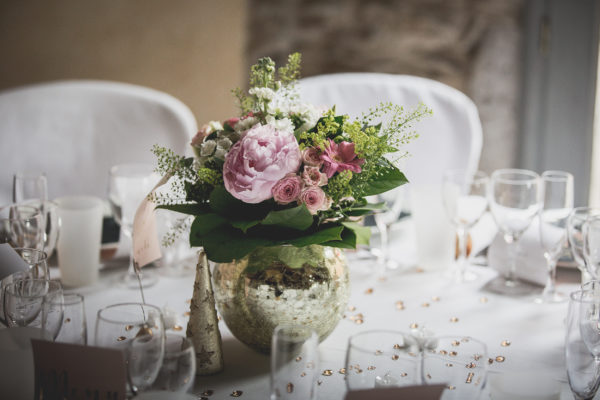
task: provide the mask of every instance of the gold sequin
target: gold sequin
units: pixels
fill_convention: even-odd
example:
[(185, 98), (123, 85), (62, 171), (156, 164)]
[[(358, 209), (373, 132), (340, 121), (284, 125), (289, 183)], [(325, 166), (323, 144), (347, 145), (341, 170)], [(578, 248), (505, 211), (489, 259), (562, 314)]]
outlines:
[(397, 301), (395, 305), (398, 310), (404, 310), (405, 308), (404, 303), (401, 301)]
[(423, 273), (426, 271), (423, 268), (419, 267), (418, 266), (415, 270), (415, 272), (419, 273)]
[(178, 325), (174, 325), (172, 329), (175, 331), (180, 331), (184, 328), (182, 326)]
[(449, 390), (455, 390), (456, 388), (456, 387), (452, 385), (448, 385), (447, 388)]
[(430, 304), (426, 302), (425, 302), (420, 305), (425, 308), (426, 308), (430, 306)]
[(438, 302), (440, 301), (440, 297), (438, 296), (433, 296), (432, 299), (433, 301)]
[(474, 376), (474, 373), (473, 372), (469, 372), (467, 376), (466, 383), (471, 383)]
[(117, 341), (120, 341), (118, 342), (126, 340), (126, 337), (125, 336), (121, 336), (117, 338)]
[(331, 371), (333, 370), (327, 369), (323, 371), (322, 375), (325, 376), (331, 376), (333, 372)]
[(461, 339), (461, 342), (465, 343), (469, 342), (469, 338), (465, 337)]
[(486, 297), (482, 297), (479, 299), (480, 303), (486, 303), (488, 302), (488, 298)]
[(374, 366), (370, 366), (366, 369), (370, 371), (372, 370), (374, 370), (377, 368)]
[(127, 331), (131, 331), (129, 330), (133, 329), (134, 326), (132, 325), (128, 325), (124, 327), (126, 328), (124, 329)]
[(215, 391), (208, 389), (210, 390), (205, 390), (202, 394), (202, 396), (212, 396), (214, 392)]
[(242, 396), (243, 392), (243, 391), (238, 390), (234, 390), (231, 394), (230, 396), (233, 397), (238, 397)]
[(338, 372), (340, 373), (338, 374), (344, 374), (346, 373), (346, 369), (345, 368), (341, 368)]
[(471, 362), (472, 363), (467, 364), (466, 367), (466, 368), (471, 369), (475, 368), (476, 366), (476, 364)]
[(457, 356), (457, 352), (456, 351), (452, 351), (448, 353), (450, 354), (448, 355), (453, 356)]
[(509, 340), (505, 340), (501, 342), (501, 346), (503, 347), (507, 347), (511, 345), (511, 342)]
[(356, 372), (360, 374), (361, 372), (362, 374), (363, 370), (359, 368), (355, 368)]
[(395, 344), (394, 343), (393, 348), (399, 350), (397, 349), (401, 349), (403, 348), (399, 345), (401, 344)]
[(304, 373), (303, 371), (300, 375), (301, 377), (305, 377), (306, 375), (305, 371)]
[(374, 290), (373, 288), (368, 288), (365, 292), (365, 294), (372, 294)]
[(293, 383), (289, 382), (291, 383), (288, 383), (286, 387), (287, 393), (292, 393), (294, 389), (294, 387)]
[(66, 323), (70, 323), (71, 321), (71, 319), (70, 318), (66, 318), (64, 322), (66, 325)]
[(460, 342), (458, 340), (455, 340), (451, 343), (453, 347), (454, 345), (455, 347), (460, 345)]
[(380, 355), (384, 353), (380, 350), (376, 350), (375, 353), (375, 355)]
[(303, 357), (299, 356), (295, 358), (295, 361), (298, 362), (302, 360), (302, 358)]
[(187, 311), (183, 313), (184, 317), (189, 317), (191, 314), (191, 312), (189, 311)]
[(473, 357), (475, 361), (477, 361), (481, 359), (482, 355), (479, 354), (475, 354)]
[(321, 380), (318, 380), (317, 383), (319, 386), (323, 383)]
[(392, 361), (393, 360), (395, 361), (399, 359), (399, 356), (397, 355), (392, 355), (391, 359), (392, 357)]
[(418, 324), (417, 323), (413, 323), (411, 324), (410, 325), (410, 329), (416, 329), (418, 328)]
[(354, 306), (348, 306), (348, 310), (352, 312), (356, 310), (356, 307)]
[(488, 361), (489, 364), (491, 364), (495, 361), (491, 358), (489, 358)]
[(446, 355), (448, 352), (445, 350), (440, 350), (439, 353), (443, 355)]
[(432, 379), (431, 375), (429, 374), (426, 375), (428, 379)]
[(451, 323), (455, 323), (459, 321), (458, 317), (451, 317), (450, 320)]
[(453, 367), (453, 364), (451, 363), (446, 363), (445, 365), (448, 367)]
[(407, 375), (408, 374), (404, 372), (400, 374), (402, 378), (403, 377), (406, 377)]
[(505, 357), (503, 356), (497, 356), (495, 359), (496, 362), (503, 362), (505, 361)]
[(359, 319), (361, 318), (357, 319), (353, 322), (355, 322), (355, 324), (361, 325), (359, 324), (363, 324), (364, 320), (363, 322), (363, 319)]
[(220, 320), (222, 319), (220, 315), (217, 315), (217, 316), (218, 321), (222, 321)]

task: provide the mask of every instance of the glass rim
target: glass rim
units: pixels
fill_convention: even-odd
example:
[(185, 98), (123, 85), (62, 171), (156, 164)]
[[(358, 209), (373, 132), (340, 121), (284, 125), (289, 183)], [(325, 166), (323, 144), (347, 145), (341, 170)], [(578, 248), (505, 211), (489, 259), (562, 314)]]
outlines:
[(97, 320), (102, 320), (109, 323), (116, 324), (121, 324), (127, 321), (121, 321), (112, 319), (102, 315), (106, 311), (114, 309), (118, 307), (127, 306), (133, 306), (153, 309), (158, 312), (162, 320), (162, 312), (159, 307), (149, 304), (140, 303), (132, 302), (127, 302), (123, 303), (118, 303), (109, 305), (98, 310), (97, 315)]
[[(540, 179), (539, 174), (534, 171), (523, 169), (517, 169), (509, 168), (507, 169), (499, 169), (494, 171), (491, 176), (491, 180), (503, 183), (518, 184), (529, 184)], [(505, 174), (522, 175), (525, 179), (519, 179), (501, 176)]]
[[(40, 259), (38, 261), (32, 262), (31, 263), (36, 264), (40, 263), (41, 262), (47, 261), (47, 255), (43, 250), (35, 249), (37, 248), (19, 247), (14, 247), (13, 250), (17, 252), (24, 251), (28, 251), (40, 255)], [(29, 260), (24, 260), (28, 263), (30, 263)]]
[(39, 170), (21, 170), (14, 173), (14, 178), (23, 179), (35, 179), (42, 178), (47, 179), (47, 177), (46, 172)]
[(590, 304), (595, 303), (599, 303), (600, 301), (600, 297), (599, 295), (598, 300), (591, 300), (583, 299), (583, 295), (586, 293), (592, 293), (596, 292), (596, 290), (590, 289), (581, 289), (571, 292), (569, 295), (570, 300), (574, 302)]
[[(47, 299), (44, 299), (44, 303), (55, 305), (56, 304), (62, 304), (65, 306), (70, 306), (78, 304), (84, 305), (84, 296), (80, 294), (76, 293), (63, 293), (63, 297), (62, 301), (56, 300), (52, 297)], [(67, 301), (67, 298), (72, 299)]]
[(599, 207), (579, 206), (581, 207), (575, 207), (571, 210), (570, 215), (570, 216), (581, 215), (590, 211), (598, 211), (598, 215), (600, 215), (600, 207)]
[[(50, 285), (57, 285), (57, 289), (61, 291), (63, 290), (62, 286), (59, 281), (57, 281), (46, 279), (32, 279), (26, 278), (24, 279), (18, 279), (8, 284), (4, 287), (4, 291), (5, 291), (12, 295), (16, 295), (13, 289), (21, 282), (44, 282)], [(39, 298), (43, 298), (49, 294), (47, 293), (40, 295), (19, 295), (19, 297), (26, 298), (32, 298), (30, 299)]]
[(542, 180), (555, 182), (559, 182), (563, 181), (566, 182), (573, 181), (573, 175), (570, 173), (565, 171), (555, 170), (547, 170), (549, 171), (544, 171), (541, 175)]
[(9, 216), (5, 217), (0, 215), (0, 220), (8, 221), (21, 220), (28, 221), (36, 218), (39, 216), (40, 218), (43, 217), (39, 208), (25, 203), (10, 203), (12, 204), (7, 204), (0, 206), (0, 212), (7, 209), (14, 207), (29, 209), (29, 211), (32, 214), (23, 218), (12, 218)]
[[(372, 353), (378, 349), (367, 349), (362, 346), (353, 343), (354, 339), (355, 339), (372, 334), (387, 334), (402, 335), (403, 339), (408, 338), (414, 339), (415, 345), (418, 343), (414, 335), (404, 331), (399, 331), (384, 329), (376, 329), (374, 330), (368, 330), (364, 331), (351, 335), (348, 339), (348, 348), (352, 348), (364, 353)], [(387, 352), (383, 351), (382, 354), (388, 354)]]

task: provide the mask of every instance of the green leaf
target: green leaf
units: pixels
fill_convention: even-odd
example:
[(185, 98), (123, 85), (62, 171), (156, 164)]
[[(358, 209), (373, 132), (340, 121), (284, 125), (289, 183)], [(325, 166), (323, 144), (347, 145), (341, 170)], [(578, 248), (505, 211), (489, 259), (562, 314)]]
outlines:
[(377, 175), (374, 175), (373, 179), (366, 184), (360, 196), (369, 196), (379, 194), (395, 188), (408, 182), (408, 181), (404, 174), (387, 160), (383, 159), (382, 163), (378, 167)]
[(187, 204), (160, 205), (155, 208), (160, 209), (164, 209), (190, 215), (198, 215), (210, 212), (209, 206), (203, 204), (193, 203)]
[(244, 234), (239, 230), (230, 226), (224, 225), (213, 230), (206, 235), (202, 237), (202, 242), (208, 258), (212, 261), (221, 263), (230, 262), (236, 259), (240, 259), (258, 247), (272, 245), (273, 242), (265, 238)]
[(249, 204), (235, 198), (226, 190), (224, 186), (216, 186), (210, 196), (210, 206), (213, 211), (225, 217), (231, 221), (253, 221), (265, 219), (265, 217), (273, 207), (273, 201), (266, 201), (256, 204)]
[(292, 208), (276, 211), (271, 211), (261, 222), (262, 225), (273, 225), (300, 230), (307, 230), (313, 223), (313, 217), (303, 203), (302, 205)]
[(342, 222), (342, 225), (346, 228), (350, 230), (355, 234), (356, 238), (356, 244), (364, 244), (368, 246), (371, 234), (371, 230), (369, 227), (365, 227), (357, 223), (353, 222)]
[(291, 245), (298, 247), (308, 246), (308, 245), (325, 243), (331, 241), (341, 240), (342, 239), (341, 235), (343, 228), (342, 226), (335, 226), (329, 228), (323, 229), (309, 235), (304, 236), (294, 239), (288, 241)]
[(202, 246), (204, 236), (208, 234), (215, 229), (226, 224), (227, 220), (219, 215), (212, 213), (206, 213), (208, 214), (197, 215), (192, 224), (190, 230), (190, 242), (191, 246)]
[(329, 241), (321, 244), (328, 246), (341, 248), (352, 249), (356, 249), (357, 243), (357, 237), (354, 231), (346, 228), (342, 231), (340, 240)]
[(234, 227), (241, 230), (246, 234), (247, 230), (257, 225), (262, 221), (258, 220), (239, 220), (237, 221), (232, 221), (231, 224)]

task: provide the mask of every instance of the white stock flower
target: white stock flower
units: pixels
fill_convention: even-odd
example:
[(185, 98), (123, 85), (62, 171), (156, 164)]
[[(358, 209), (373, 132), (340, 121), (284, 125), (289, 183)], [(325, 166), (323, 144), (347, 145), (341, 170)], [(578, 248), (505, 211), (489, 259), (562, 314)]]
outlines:
[(227, 153), (227, 151), (226, 150), (222, 148), (217, 146), (216, 151), (215, 149), (214, 157), (218, 159), (223, 161), (225, 160), (225, 156)]
[(299, 132), (303, 132), (308, 130), (314, 127), (320, 118), (322, 113), (315, 107), (311, 104), (305, 103), (300, 103), (292, 106), (290, 110), (290, 114), (296, 114), (302, 119), (303, 123), (298, 129)]
[(248, 117), (246, 118), (241, 120), (237, 122), (234, 128), (234, 129), (237, 133), (241, 133), (249, 129), (255, 125), (257, 122), (258, 124), (258, 119), (254, 117)]
[(232, 145), (232, 141), (229, 139), (225, 137), (223, 137), (218, 139), (217, 144), (218, 148), (225, 149), (223, 150), (228, 150), (231, 146)]
[(267, 116), (266, 119), (267, 124), (273, 126), (276, 130), (281, 131), (292, 133), (294, 132), (294, 127), (293, 123), (290, 119), (286, 118), (280, 119), (276, 119), (272, 116)]
[(275, 93), (272, 89), (264, 87), (254, 87), (249, 90), (249, 94), (254, 96), (258, 99), (265, 100), (271, 100), (275, 97)]
[(221, 131), (224, 129), (220, 121), (211, 121), (208, 123), (209, 129), (210, 127), (210, 132)]
[(217, 145), (217, 143), (213, 140), (206, 140), (202, 143), (200, 152), (201, 156), (210, 156), (214, 151)]

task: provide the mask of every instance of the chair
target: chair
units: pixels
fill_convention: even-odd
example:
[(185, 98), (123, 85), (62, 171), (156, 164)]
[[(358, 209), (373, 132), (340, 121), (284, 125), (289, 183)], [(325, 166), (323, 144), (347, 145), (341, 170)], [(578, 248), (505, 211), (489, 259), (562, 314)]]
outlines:
[(468, 97), (459, 91), (439, 82), (414, 76), (373, 73), (341, 73), (304, 78), (299, 85), (301, 99), (316, 105), (336, 106), (338, 113), (346, 113), (353, 117), (358, 117), (370, 108), (382, 102), (392, 102), (403, 106), (407, 109), (413, 108), (421, 102), (433, 110), (433, 115), (426, 117), (414, 126), (421, 136), (404, 148), (411, 154), (402, 169), (413, 185), (441, 184), (444, 171), (451, 169), (464, 169), (470, 172), (477, 171), (482, 147), (482, 129), (476, 106)]
[(37, 84), (0, 92), (0, 135), (2, 144), (0, 154), (4, 167), (0, 179), (0, 205), (12, 201), (12, 174), (19, 170), (38, 170), (47, 173), (50, 200), (60, 195), (79, 194), (95, 195), (104, 198), (107, 193), (109, 168), (116, 164), (131, 162), (156, 163), (155, 157), (150, 150), (155, 143), (170, 148), (182, 155), (189, 147), (189, 142), (198, 129), (195, 118), (187, 106), (168, 94), (151, 89), (134, 85), (107, 81), (74, 80)]

